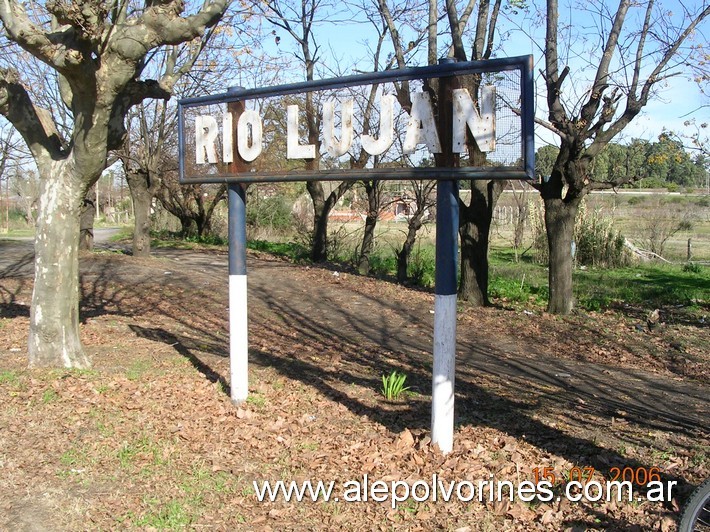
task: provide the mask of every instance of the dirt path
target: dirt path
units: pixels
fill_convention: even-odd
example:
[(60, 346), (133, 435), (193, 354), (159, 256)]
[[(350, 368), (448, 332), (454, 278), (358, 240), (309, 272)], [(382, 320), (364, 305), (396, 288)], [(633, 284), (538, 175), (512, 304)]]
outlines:
[[(474, 327), (478, 313), (469, 311), (459, 325), (457, 346), (459, 371), (469, 375), (488, 375), (507, 380), (522, 394), (535, 383), (555, 388), (554, 400), (580, 404), (592, 404), (609, 412), (627, 411), (630, 416), (653, 423), (663, 423), (680, 430), (695, 427), (707, 427), (710, 419), (710, 396), (707, 386), (641, 370), (571, 360), (576, 353), (562, 352), (544, 352), (539, 347), (526, 344), (525, 339), (490, 327)], [(299, 274), (305, 270), (285, 262), (251, 257), (249, 263), (248, 283), (253, 326), (258, 328), (258, 318), (266, 313), (273, 313), (295, 330), (320, 337), (335, 338), (349, 344), (381, 348), (421, 360), (424, 365), (430, 362), (433, 331), (433, 297), (426, 295), (407, 304), (406, 297), (398, 298), (362, 289), (369, 281), (334, 271), (328, 273), (330, 282), (305, 283)], [(158, 250), (155, 255), (192, 269), (205, 276), (226, 282), (226, 257), (222, 255), (206, 255), (175, 250)], [(537, 317), (521, 313), (515, 317), (524, 325)], [(392, 292), (410, 292), (419, 296), (423, 294), (389, 285)], [(490, 318), (483, 309), (480, 318)]]
[[(253, 403), (236, 412), (222, 391), (228, 391), (227, 253), (158, 249), (150, 259), (136, 259), (105, 243), (97, 253), (82, 255), (82, 339), (99, 372), (70, 378), (71, 386), (23, 372), (33, 266), (31, 241), (0, 240), (0, 359), (16, 416), (6, 416), (5, 445), (16, 454), (12, 493), (21, 493), (29, 470), (41, 477), (46, 472), (33, 469), (38, 448), (43, 448), (45, 464), (72, 462), (69, 474), (83, 470), (82, 452), (101, 486), (119, 467), (98, 453), (105, 445), (117, 447), (110, 456), (121, 455), (127, 431), (153, 425), (153, 439), (172, 445), (179, 416), (180, 435), (196, 452), (184, 457), (203, 462), (208, 454), (221, 469), (230, 463), (234, 484), (250, 478), (257, 463), (262, 476), (290, 461), (295, 472), (336, 477), (348, 469), (389, 474), (394, 466), (399, 475), (424, 474), (403, 449), (398, 435), (407, 435), (426, 454), (430, 411), (433, 294), (319, 267), (297, 266), (266, 255), (249, 255), (250, 368)], [(707, 376), (707, 327), (675, 323), (648, 331), (618, 312), (583, 313), (563, 318), (512, 308), (472, 309), (462, 305), (458, 320), (455, 457), (450, 464), (451, 472), (464, 478), (487, 478), (488, 471), (517, 478), (553, 461), (561, 471), (589, 466), (608, 479), (614, 468), (658, 469), (665, 480), (677, 481), (679, 501), (708, 473), (710, 401)], [(147, 513), (146, 507), (123, 499), (155, 493), (160, 483), (128, 490), (106, 502), (103, 490), (76, 485), (87, 508), (102, 507), (94, 517), (108, 528), (116, 525), (115, 515), (128, 515), (127, 505)], [(95, 416), (108, 412), (75, 457), (55, 448), (63, 438), (82, 438), (67, 427), (55, 425), (43, 410), (57, 408), (57, 420), (93, 403)], [(263, 507), (244, 496), (219, 508), (245, 513), (218, 517), (233, 525), (235, 519), (272, 520), (282, 529), (292, 516), (281, 507)], [(629, 523), (649, 523), (678, 509), (625, 506), (621, 513), (609, 507), (601, 518), (607, 529), (629, 529)], [(415, 395), (396, 405), (379, 398), (380, 376), (393, 370), (404, 371)], [(544, 515), (556, 511), (564, 530), (570, 518), (599, 520), (598, 509), (517, 508), (544, 529), (551, 529)], [(6, 494), (6, 513), (15, 530), (38, 514), (36, 492), (23, 499)], [(427, 453), (426, 472), (444, 472), (450, 462)], [(235, 446), (226, 444), (215, 424), (233, 423)], [(318, 507), (309, 515), (312, 523), (329, 522), (328, 507)], [(479, 454), (491, 457), (485, 473), (477, 470)], [(115, 416), (117, 436), (103, 438)], [(321, 468), (324, 449), (330, 449), (327, 474)], [(283, 443), (304, 422), (303, 436)], [(344, 509), (347, 519), (362, 519), (355, 509)], [(66, 493), (66, 480), (54, 481), (59, 493)], [(459, 523), (446, 514), (439, 526)], [(191, 372), (181, 373), (179, 362), (187, 362)], [(135, 427), (123, 419), (139, 415)], [(76, 423), (92, 423), (78, 415)]]
[[(577, 410), (595, 410), (646, 425), (686, 432), (708, 428), (710, 418), (710, 393), (706, 385), (670, 374), (660, 374), (636, 368), (637, 363), (611, 365), (578, 360), (584, 347), (577, 345), (574, 337), (582, 332), (568, 327), (569, 343), (546, 342), (545, 336), (553, 338), (543, 322), (536, 342), (530, 342), (529, 326), (542, 317), (525, 313), (494, 309), (465, 309), (459, 320), (457, 335), (457, 373), (465, 378), (495, 379), (509, 387), (510, 397), (534, 398), (541, 408), (547, 404), (566, 405)], [(276, 320), (297, 334), (329, 344), (337, 342), (366, 349), (390, 352), (393, 359), (403, 357), (425, 370), (430, 367), (433, 330), (433, 298), (430, 294), (404, 289), (398, 286), (333, 271), (297, 266), (265, 256), (250, 256), (248, 266), (250, 325), (252, 330), (261, 328), (261, 321)], [(227, 258), (225, 253), (159, 249), (153, 252), (166, 279), (194, 287), (209, 287), (218, 297), (227, 298)], [(24, 240), (0, 241), (0, 278), (32, 275), (32, 251), (30, 243)], [(154, 270), (134, 264), (129, 270), (112, 272), (117, 278), (154, 280)], [(418, 385), (423, 394), (430, 393), (427, 371), (422, 371)], [(96, 268), (92, 265), (81, 269), (86, 273)], [(107, 247), (99, 237), (99, 247)]]

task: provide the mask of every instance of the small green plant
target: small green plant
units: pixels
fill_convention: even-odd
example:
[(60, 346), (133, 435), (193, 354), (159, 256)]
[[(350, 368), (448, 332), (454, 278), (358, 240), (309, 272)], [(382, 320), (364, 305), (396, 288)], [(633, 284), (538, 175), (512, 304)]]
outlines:
[(409, 387), (404, 386), (406, 379), (406, 374), (398, 372), (394, 369), (391, 374), (382, 376), (382, 393), (386, 400), (391, 401), (398, 400), (405, 391), (409, 390)]
[(17, 382), (18, 378), (16, 373), (12, 371), (0, 371), (0, 384), (7, 383), (13, 384)]
[(698, 263), (692, 262), (686, 262), (682, 267), (682, 271), (688, 273), (698, 274), (702, 273), (703, 269), (702, 265)]
[(260, 408), (264, 406), (266, 402), (265, 398), (263, 396), (256, 394), (251, 394), (246, 398), (246, 403), (255, 407)]
[(42, 402), (45, 404), (49, 404), (55, 402), (59, 397), (58, 393), (55, 390), (51, 389), (47, 389), (43, 394), (42, 398)]

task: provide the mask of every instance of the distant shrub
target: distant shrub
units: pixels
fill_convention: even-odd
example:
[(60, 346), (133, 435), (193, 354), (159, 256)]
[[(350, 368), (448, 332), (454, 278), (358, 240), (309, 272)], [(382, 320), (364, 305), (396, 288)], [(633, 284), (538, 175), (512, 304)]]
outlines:
[(255, 198), (247, 203), (247, 225), (267, 229), (274, 231), (285, 231), (291, 228), (293, 224), (293, 218), (291, 212), (291, 206), (285, 197), (278, 195), (261, 198)]
[(599, 209), (588, 211), (584, 201), (579, 210), (575, 227), (576, 254), (575, 259), (578, 264), (599, 267), (618, 267), (628, 264), (628, 255), (624, 244), (625, 240), (621, 232), (614, 229), (612, 219), (603, 215)]
[(703, 270), (703, 268), (701, 264), (693, 262), (686, 262), (682, 267), (682, 271), (688, 273), (701, 274)]
[(412, 253), (408, 267), (408, 274), (411, 281), (418, 286), (426, 287), (430, 287), (434, 286), (435, 278), (435, 259), (433, 250), (425, 247), (417, 246), (414, 252)]
[(631, 196), (628, 200), (628, 205), (634, 206), (642, 203), (646, 200), (644, 196)]
[[(621, 232), (614, 229), (612, 218), (603, 215), (598, 208), (590, 212), (586, 207), (586, 203), (582, 202), (578, 211), (574, 229), (575, 259), (576, 264), (597, 267), (618, 267), (628, 264), (629, 256), (625, 247), (625, 239)], [(548, 246), (544, 223), (544, 216), (539, 207), (534, 207), (532, 212), (533, 240), (534, 260), (545, 265), (548, 261)]]

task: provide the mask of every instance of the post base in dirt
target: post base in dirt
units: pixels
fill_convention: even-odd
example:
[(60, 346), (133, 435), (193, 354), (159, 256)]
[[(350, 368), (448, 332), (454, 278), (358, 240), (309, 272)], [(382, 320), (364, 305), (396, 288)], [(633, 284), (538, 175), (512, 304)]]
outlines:
[(236, 404), (243, 403), (248, 397), (248, 331), (247, 298), (246, 243), (246, 194), (245, 187), (239, 183), (230, 183), (228, 191), (228, 221), (229, 243), (229, 322), (230, 354), (230, 398)]
[(437, 188), (435, 300), (433, 357), (432, 400), (432, 442), (438, 445), (442, 453), (449, 453), (453, 447), (454, 421), (454, 396), (456, 337), (457, 289), (458, 221), (458, 184), (454, 181), (439, 181)]

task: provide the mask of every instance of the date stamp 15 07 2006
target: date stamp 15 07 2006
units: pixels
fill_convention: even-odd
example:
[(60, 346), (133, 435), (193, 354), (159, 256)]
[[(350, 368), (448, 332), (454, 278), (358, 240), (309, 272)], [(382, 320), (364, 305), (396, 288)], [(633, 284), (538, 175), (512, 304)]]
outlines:
[[(628, 496), (629, 502), (633, 497), (633, 490), (634, 486), (645, 489), (645, 499), (654, 502), (663, 502), (672, 500), (672, 490), (677, 485), (677, 481), (671, 481), (663, 482), (660, 468), (656, 467), (610, 467), (607, 476), (591, 467), (573, 467), (566, 471), (558, 472), (552, 467), (532, 467), (533, 482), (538, 486), (543, 485), (550, 487), (564, 485), (566, 496), (572, 501), (584, 499), (592, 501), (608, 498), (612, 490), (616, 492), (618, 501)], [(597, 480), (601, 477), (602, 481)]]

